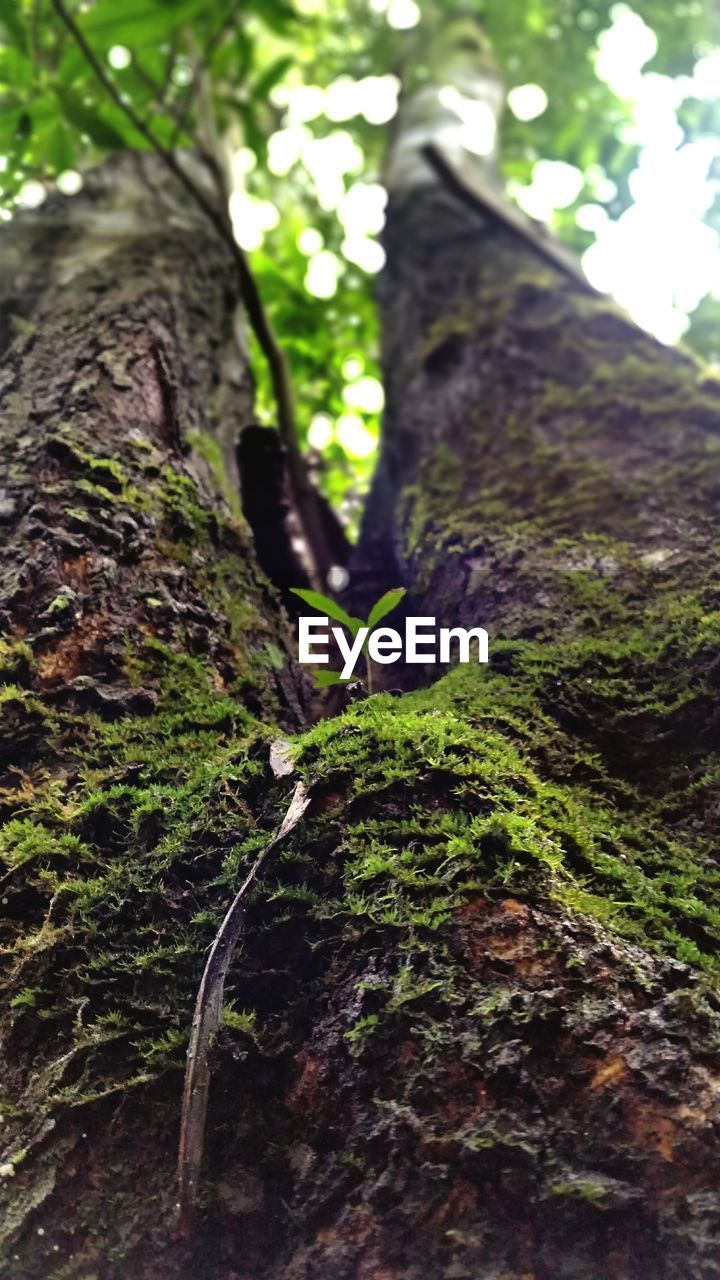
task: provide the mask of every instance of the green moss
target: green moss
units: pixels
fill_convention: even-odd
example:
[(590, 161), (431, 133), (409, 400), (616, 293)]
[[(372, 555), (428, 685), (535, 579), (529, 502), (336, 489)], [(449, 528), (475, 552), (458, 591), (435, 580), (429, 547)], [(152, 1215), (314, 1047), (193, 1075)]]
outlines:
[(401, 524), (406, 524), (406, 554), (410, 557), (414, 556), (440, 512), (451, 510), (454, 499), (462, 487), (462, 467), (459, 459), (445, 446), (441, 445), (434, 452), (431, 463), (424, 470), (422, 483), (406, 487), (402, 495), (399, 515)]
[(9, 640), (0, 638), (0, 683), (17, 683), (28, 678), (34, 666), (34, 661), (31, 649), (24, 641), (16, 640)]
[[(509, 274), (493, 268), (478, 279), (476, 296), (466, 297), (432, 326), (415, 355), (423, 365), (451, 339), (474, 346), (489, 372), (477, 389), (477, 410), (469, 412), (458, 439), (439, 446), (422, 458), (417, 473), (401, 494), (400, 517), (405, 553), (421, 591), (429, 589), (433, 572), (447, 555), (500, 541), (508, 552), (541, 544), (550, 536), (578, 535), (578, 531), (629, 537), (653, 523), (653, 495), (664, 493), (668, 513), (682, 515), (682, 488), (672, 484), (673, 470), (681, 457), (683, 470), (713, 502), (717, 433), (706, 428), (720, 419), (716, 379), (709, 378), (699, 363), (683, 353), (670, 354), (634, 327), (613, 305), (563, 289), (550, 273), (519, 273), (514, 262)], [(646, 450), (642, 467), (632, 460), (643, 446), (643, 435), (659, 444)], [(508, 394), (507, 378), (523, 349), (524, 360), (512, 376), (514, 391)], [(628, 444), (628, 463), (617, 465), (625, 440)], [(597, 493), (606, 494), (605, 504), (598, 506)]]
[(196, 487), (192, 480), (171, 467), (166, 467), (162, 473), (163, 487), (160, 496), (176, 530), (188, 544), (198, 543), (207, 537), (214, 520), (210, 512), (200, 504)]
[(128, 479), (125, 469), (115, 458), (100, 458), (85, 454), (81, 454), (89, 470), (90, 475), (94, 483), (120, 493), (128, 484)]
[[(430, 689), (396, 700), (380, 694), (336, 720), (318, 725), (302, 740), (300, 759), (307, 771), (347, 790), (349, 815), (358, 804), (369, 816), (347, 821), (342, 840), (345, 860), (343, 910), (370, 924), (435, 930), (470, 892), (538, 893), (598, 920), (645, 947), (717, 972), (716, 948), (720, 939), (720, 880), (711, 840), (668, 824), (666, 816), (678, 804), (694, 766), (691, 752), (677, 765), (664, 757), (659, 777), (617, 773), (616, 750), (624, 766), (641, 716), (648, 751), (654, 735), (661, 742), (669, 719), (694, 714), (702, 689), (697, 676), (706, 662), (708, 700), (712, 699), (712, 657), (717, 645), (717, 621), (686, 600), (669, 609), (661, 600), (645, 624), (563, 643), (518, 641), (495, 644), (495, 669), (457, 667)], [(588, 736), (595, 706), (603, 704), (609, 754)], [(697, 788), (708, 786), (708, 758), (699, 746)]]
[(576, 1197), (591, 1205), (601, 1209), (607, 1208), (622, 1185), (612, 1178), (587, 1178), (575, 1177), (565, 1181), (559, 1179), (550, 1183), (549, 1190), (551, 1196)]
[(114, 493), (119, 494), (128, 486), (129, 480), (125, 467), (115, 458), (101, 457), (81, 447), (77, 440), (77, 433), (74, 424), (60, 423), (48, 438), (48, 449), (50, 453), (60, 458), (67, 468), (85, 478), (94, 485), (101, 486)]
[(237, 590), (237, 555), (220, 555), (214, 557), (212, 561), (202, 573), (202, 580), (208, 594), (217, 601), (228, 622), (228, 633), (242, 667), (246, 668), (250, 657), (248, 638), (251, 625), (255, 619), (253, 608), (246, 596)]
[(190, 433), (187, 440), (207, 462), (218, 490), (224, 497), (232, 514), (239, 520), (243, 519), (239, 494), (234, 486), (230, 483), (226, 470), (221, 444), (216, 438), (205, 433)]
[(92, 851), (72, 833), (51, 828), (44, 824), (27, 818), (10, 820), (0, 830), (0, 857), (8, 868), (16, 868), (33, 859), (92, 859)]
[[(0, 686), (0, 716), (17, 757), (32, 769), (32, 783), (19, 792), (22, 811), (0, 830), (0, 870), (11, 912), (18, 893), (37, 906), (23, 912), (24, 927), (11, 930), (6, 949), (21, 961), (22, 983), (15, 988), (11, 976), (6, 991), (16, 1017), (52, 1019), (56, 1030), (50, 1057), (81, 1053), (82, 1067), (73, 1086), (47, 1089), (44, 1105), (51, 1110), (60, 1102), (82, 1103), (183, 1066), (190, 1015), (206, 951), (227, 905), (228, 889), (214, 886), (224, 854), (251, 836), (255, 820), (245, 798), (265, 769), (273, 726), (262, 727), (223, 687), (216, 670), (206, 662), (151, 636), (125, 636), (124, 660), (130, 686), (154, 689), (153, 709), (108, 720), (92, 712), (79, 716), (71, 709), (51, 714), (36, 694), (15, 685)], [(69, 946), (74, 960), (66, 973), (60, 963), (50, 1005), (40, 997), (41, 983), (32, 980), (31, 972), (45, 972)], [(42, 744), (44, 750), (50, 741), (62, 760), (61, 781), (31, 764)], [(249, 1016), (230, 1014), (226, 1023), (232, 1032), (250, 1034)], [(123, 1035), (122, 1059), (108, 1060), (103, 1046)], [(83, 1020), (76, 1019), (78, 1000), (83, 1002)]]
[(119, 491), (109, 489), (102, 484), (93, 482), (85, 479), (79, 479), (75, 485), (76, 491), (99, 503), (124, 504), (140, 511), (150, 510), (152, 504), (150, 495), (133, 484), (125, 483)]
[[(704, 713), (716, 703), (717, 555), (703, 552), (702, 590), (689, 591), (680, 572), (656, 579), (609, 526), (582, 527), (577, 515), (597, 503), (597, 481), (615, 483), (599, 463), (561, 460), (540, 429), (577, 403), (553, 392), (551, 375), (529, 418), (518, 410), (511, 424), (519, 455), (496, 470), (489, 449), (460, 464), (449, 449), (439, 449), (404, 496), (408, 556), (425, 561), (425, 583), (452, 556), (467, 575), (462, 607), (473, 613), (490, 574), (511, 565), (520, 603), (517, 627), (509, 608), (504, 634), (491, 637), (492, 666), (455, 668), (430, 688), (397, 698), (377, 694), (297, 739), (297, 766), (313, 785), (314, 806), (265, 872), (247, 919), (243, 955), (224, 1020), (235, 1050), (287, 1057), (317, 1024), (318, 991), (325, 1011), (341, 975), (351, 975), (352, 1024), (342, 1021), (339, 1040), (358, 1059), (378, 1057), (407, 1033), (417, 1078), (437, 1081), (438, 1063), (450, 1047), (484, 1073), (536, 1022), (540, 1031), (555, 1012), (540, 988), (530, 992), (521, 971), (497, 981), (483, 970), (484, 955), (457, 962), (458, 932), (469, 905), (488, 910), (507, 899), (572, 920), (584, 916), (649, 951), (718, 972), (720, 879), (712, 833), (702, 816), (720, 776)], [(12, 927), (7, 948), (23, 976), (6, 980), (14, 1018), (52, 1020), (43, 1107), (84, 1103), (182, 1069), (191, 1014), (205, 956), (230, 899), (288, 803), (288, 783), (275, 784), (266, 763), (273, 726), (261, 727), (247, 708), (261, 687), (263, 712), (274, 705), (260, 676), (277, 635), (247, 604), (244, 561), (224, 524), (206, 510), (191, 479), (167, 470), (150, 493), (167, 551), (192, 568), (191, 587), (220, 618), (208, 656), (193, 655), (180, 622), (162, 639), (128, 630), (120, 651), (128, 686), (153, 693), (146, 711), (109, 720), (59, 704), (51, 711), (22, 685), (23, 660), (5, 694), (10, 740), (21, 747), (23, 780), (2, 846)], [(483, 1116), (445, 1138), (459, 1152), (522, 1150), (522, 1134), (500, 1134)], [(109, 504), (129, 491), (127, 477), (87, 466), (76, 486), (84, 499)], [(574, 1183), (553, 1171), (555, 1193), (602, 1203), (596, 1180)], [(288, 994), (287, 956), (308, 958), (306, 984)], [(562, 297), (526, 324), (567, 327)], [(497, 303), (509, 313), (545, 287), (536, 281)], [(595, 390), (614, 395), (612, 362), (599, 360)], [(38, 743), (52, 743), (53, 783), (38, 767)], [(467, 428), (482, 442), (489, 427), (480, 409)], [(545, 588), (559, 602), (549, 630)], [(566, 964), (582, 968), (584, 953), (576, 947)], [(73, 1070), (56, 1080), (57, 1063), (71, 1061)], [(278, 996), (266, 984), (280, 973)], [(469, 335), (468, 316), (453, 330)], [(544, 957), (533, 938), (533, 963)]]
[(72, 605), (74, 597), (74, 593), (68, 588), (63, 588), (46, 606), (43, 612), (43, 617), (52, 624), (72, 612)]
[(0, 735), (8, 742), (13, 742), (14, 750), (21, 750), (28, 739), (50, 732), (55, 722), (52, 714), (41, 699), (31, 692), (14, 684), (0, 685)]

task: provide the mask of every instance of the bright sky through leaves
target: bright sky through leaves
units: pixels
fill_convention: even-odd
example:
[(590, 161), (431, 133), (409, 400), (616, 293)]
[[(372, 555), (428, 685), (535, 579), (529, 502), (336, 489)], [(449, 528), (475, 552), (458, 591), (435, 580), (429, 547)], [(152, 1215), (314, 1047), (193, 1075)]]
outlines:
[(716, 98), (720, 90), (720, 51), (716, 51), (697, 62), (694, 76), (674, 79), (642, 70), (658, 46), (653, 31), (628, 7), (620, 3), (613, 8), (613, 26), (599, 37), (595, 71), (613, 90), (632, 104), (632, 120), (626, 127), (626, 136), (641, 147), (639, 164), (628, 179), (634, 203), (616, 222), (598, 221), (595, 245), (584, 255), (584, 267), (593, 285), (614, 295), (636, 320), (667, 343), (677, 341), (688, 328), (688, 317), (708, 291), (720, 298), (720, 248), (717, 235), (701, 218), (711, 209), (719, 184), (710, 176), (718, 148), (718, 137), (708, 137), (683, 145), (684, 135), (676, 114), (683, 99), (692, 96)]
[[(596, 238), (583, 259), (591, 283), (615, 296), (636, 320), (665, 342), (676, 342), (688, 328), (688, 316), (708, 292), (720, 297), (720, 251), (716, 233), (702, 220), (717, 195), (717, 181), (707, 176), (719, 148), (716, 136), (685, 143), (676, 111), (687, 96), (715, 98), (720, 91), (720, 50), (712, 51), (696, 62), (694, 77), (661, 75), (644, 69), (658, 49), (652, 28), (626, 4), (615, 4), (610, 11), (611, 23), (597, 32), (593, 53), (595, 74), (629, 105), (629, 119), (623, 124), (624, 139), (641, 147), (638, 164), (629, 177), (632, 204), (615, 220), (604, 207), (616, 192), (615, 184), (600, 172), (594, 176), (563, 160), (541, 155), (534, 163), (530, 184), (510, 180), (509, 191), (530, 216), (552, 224), (556, 212), (573, 206), (588, 182), (599, 203), (585, 202), (576, 211), (576, 224)], [(280, 177), (300, 163), (310, 173), (321, 208), (336, 211), (345, 232), (338, 257), (318, 242), (304, 275), (305, 288), (317, 297), (326, 299), (335, 295), (346, 261), (372, 275), (381, 269), (385, 255), (373, 239), (382, 229), (385, 198), (382, 186), (359, 180), (348, 186), (350, 176), (362, 172), (363, 158), (349, 131), (337, 129), (316, 140), (309, 125), (322, 116), (337, 123), (361, 116), (370, 123), (385, 124), (397, 109), (399, 82), (394, 75), (359, 77), (345, 76), (336, 78), (325, 90), (317, 85), (280, 86), (275, 96), (286, 108), (286, 125), (269, 138), (270, 169)], [(511, 87), (507, 103), (515, 119), (528, 124), (544, 114), (551, 99), (542, 84), (526, 83)], [(466, 123), (469, 146), (479, 154), (492, 150), (495, 121), (480, 102)], [(398, 28), (414, 26), (420, 15), (412, 0), (372, 0), (371, 7)], [(244, 242), (249, 249), (263, 242), (264, 202), (252, 208), (244, 204)], [(444, 92), (460, 102), (457, 90), (449, 86)], [(584, 25), (591, 26), (592, 11), (584, 11)]]

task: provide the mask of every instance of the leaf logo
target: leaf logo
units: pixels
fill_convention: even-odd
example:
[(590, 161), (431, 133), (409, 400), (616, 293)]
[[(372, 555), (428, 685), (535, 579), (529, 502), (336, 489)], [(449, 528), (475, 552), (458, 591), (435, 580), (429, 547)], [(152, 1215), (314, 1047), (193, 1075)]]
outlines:
[[(368, 674), (368, 688), (371, 683), (368, 643), (373, 630), (383, 618), (396, 608), (407, 592), (405, 588), (395, 588), (388, 591), (378, 599), (370, 611), (366, 621), (350, 615), (335, 601), (313, 590), (292, 588), (292, 592), (307, 604), (322, 614), (334, 619), (349, 630), (354, 639), (362, 629), (368, 630), (360, 651), (364, 657)], [(340, 672), (332, 671), (322, 671), (315, 674), (315, 687), (324, 688), (339, 684), (348, 684), (356, 677), (344, 678)]]

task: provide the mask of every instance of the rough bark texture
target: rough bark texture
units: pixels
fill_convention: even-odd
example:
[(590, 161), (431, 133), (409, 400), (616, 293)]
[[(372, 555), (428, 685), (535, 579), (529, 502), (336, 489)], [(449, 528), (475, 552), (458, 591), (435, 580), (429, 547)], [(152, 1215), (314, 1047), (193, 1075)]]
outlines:
[(173, 1146), (178, 1131), (177, 1090), (150, 1088), (172, 1059), (177, 1071), (203, 957), (229, 890), (215, 882), (226, 850), (252, 834), (262, 815), (247, 804), (254, 778), (263, 776), (274, 721), (296, 727), (304, 713), (276, 595), (256, 567), (246, 526), (222, 492), (222, 429), (238, 431), (250, 409), (250, 387), (232, 335), (236, 303), (231, 266), (211, 230), (158, 181), (163, 171), (128, 160), (98, 173), (79, 202), (61, 200), (4, 230), (5, 316), (17, 335), (6, 353), (3, 374), (0, 692), (4, 982), (3, 1097), (4, 1275), (59, 1275), (71, 1253), (71, 1274), (126, 1273), (124, 1241), (145, 1241), (150, 1227), (166, 1238), (169, 1224), (152, 1198), (158, 1186), (173, 1196)]
[[(502, 1221), (486, 1185), (463, 1218), (478, 1251), (469, 1251), (466, 1273), (553, 1276), (715, 1275), (720, 1264), (718, 1224), (717, 815), (718, 551), (720, 383), (683, 355), (663, 350), (604, 303), (545, 273), (529, 251), (456, 206), (443, 192), (427, 191), (391, 209), (383, 296), (387, 406), (382, 463), (368, 510), (357, 572), (380, 588), (391, 542), (395, 561), (388, 576), (413, 588), (409, 609), (447, 624), (486, 625), (492, 637), (490, 673), (458, 669), (421, 699), (452, 709), (457, 769), (441, 761), (451, 786), (442, 808), (461, 822), (467, 846), (479, 855), (478, 889), (512, 890), (499, 958), (510, 974), (497, 993), (490, 960), (499, 907), (481, 897), (463, 908), (487, 930), (477, 949), (481, 1054), (461, 1053), (460, 1079), (483, 1094), (466, 1140), (474, 1155), (474, 1184), (491, 1170)], [(598, 952), (577, 936), (594, 917)], [(609, 944), (613, 962), (597, 964)], [(544, 917), (552, 900), (554, 926)]]
[[(184, 1046), (202, 957), (234, 886), (288, 801), (288, 781), (274, 783), (265, 762), (273, 722), (293, 714), (280, 625), (237, 523), (209, 515), (207, 481), (181, 447), (187, 424), (204, 431), (229, 310), (204, 232), (151, 235), (122, 250), (122, 302), (112, 305), (121, 264), (110, 260), (42, 296), (36, 324), (9, 352), (13, 524), (7, 554), (6, 714), (11, 718), (4, 780), (7, 940), (5, 1083), (11, 1145), (5, 1275), (36, 1280), (203, 1277), (216, 1280), (703, 1280), (720, 1274), (718, 1118), (717, 871), (718, 383), (637, 333), (608, 306), (576, 293), (432, 190), (390, 210), (384, 306), (388, 408), (384, 453), (358, 562), (359, 594), (404, 576), (416, 609), (453, 624), (488, 625), (492, 666), (459, 668), (399, 699), (381, 693), (298, 736), (297, 767), (312, 786), (313, 806), (263, 880), (228, 993), (234, 1003), (216, 1051), (202, 1215), (194, 1246), (172, 1241), (174, 1153)], [(174, 396), (148, 341), (159, 321), (171, 368), (185, 370)]]

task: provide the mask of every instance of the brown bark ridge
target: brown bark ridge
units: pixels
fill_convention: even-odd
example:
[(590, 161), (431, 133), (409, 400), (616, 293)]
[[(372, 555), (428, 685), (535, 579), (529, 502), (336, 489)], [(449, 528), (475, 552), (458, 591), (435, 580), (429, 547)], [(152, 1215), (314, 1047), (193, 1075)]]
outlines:
[[(239, 526), (214, 514), (185, 438), (207, 416), (230, 311), (203, 227), (149, 235), (38, 295), (36, 328), (18, 335), (6, 361), (13, 482), (5, 591), (3, 839), (6, 967), (4, 983), (5, 1275), (30, 1280), (199, 1278), (249, 1280), (708, 1280), (720, 1272), (718, 1093), (717, 643), (718, 384), (684, 355), (662, 351), (601, 300), (590, 299), (432, 186), (390, 204), (382, 301), (387, 404), (383, 453), (356, 563), (357, 594), (405, 582), (413, 611), (491, 631), (491, 664), (424, 673), (430, 683), (398, 697), (376, 694), (295, 737), (295, 775), (313, 783), (313, 802), (248, 907), (243, 944), (226, 986), (225, 1026), (214, 1048), (205, 1163), (195, 1242), (172, 1241), (173, 1177), (184, 1050), (204, 953), (235, 890), (287, 806), (290, 785), (266, 764), (272, 726), (297, 706), (279, 617)], [(158, 324), (176, 388), (143, 343)]]

